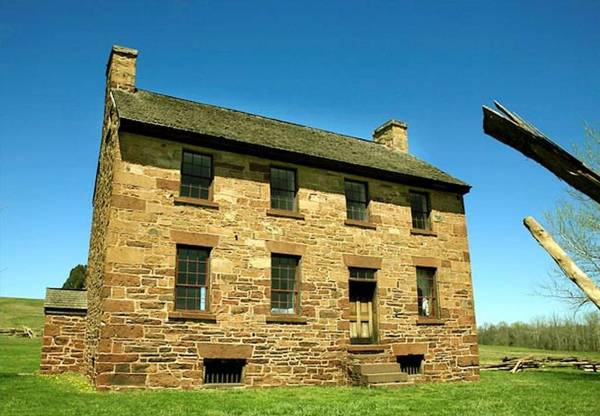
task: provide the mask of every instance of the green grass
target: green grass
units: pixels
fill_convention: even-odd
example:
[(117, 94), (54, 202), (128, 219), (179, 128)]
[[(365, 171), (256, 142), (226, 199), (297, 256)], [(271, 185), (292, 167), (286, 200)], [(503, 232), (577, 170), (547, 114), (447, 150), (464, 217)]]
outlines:
[[(288, 388), (206, 391), (149, 391), (118, 393), (94, 392), (83, 377), (78, 375), (46, 376), (17, 374), (33, 372), (39, 363), (39, 340), (0, 337), (0, 415), (111, 415), (244, 415), (352, 415), (359, 414), (372, 416), (381, 415), (563, 415), (568, 414), (595, 415), (600, 407), (600, 375), (573, 370), (527, 371), (516, 374), (505, 372), (482, 372), (482, 381), (474, 383), (444, 383), (412, 386), (394, 390), (357, 388)], [(482, 360), (496, 360), (499, 356), (512, 355), (514, 348), (481, 346)], [(549, 351), (541, 351), (541, 355), (556, 355)]]
[(12, 337), (0, 336), (0, 375), (23, 373), (33, 373), (39, 371), (40, 359), (41, 338), (35, 338), (31, 339), (27, 338)]
[(39, 332), (43, 329), (44, 318), (43, 311), (43, 300), (37, 299), (28, 299), (16, 298), (0, 297), (0, 328), (21, 328), (25, 326)]

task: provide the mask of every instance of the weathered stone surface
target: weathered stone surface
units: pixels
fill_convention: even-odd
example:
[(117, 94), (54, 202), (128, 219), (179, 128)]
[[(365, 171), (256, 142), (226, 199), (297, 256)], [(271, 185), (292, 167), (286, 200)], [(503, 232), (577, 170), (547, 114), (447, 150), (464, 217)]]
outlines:
[(85, 367), (84, 357), (84, 353), (86, 326), (85, 316), (74, 315), (46, 314), (45, 319), (40, 367), (42, 373), (49, 374), (67, 372), (83, 372)]
[(100, 334), (101, 338), (139, 338), (143, 337), (144, 329), (142, 325), (108, 325), (101, 328)]
[(146, 203), (144, 200), (137, 198), (121, 195), (113, 195), (112, 201), (112, 205), (117, 208), (145, 211)]
[(252, 357), (253, 347), (250, 345), (243, 345), (211, 343), (203, 344), (205, 343), (198, 343), (197, 348), (199, 357), (203, 358), (242, 359), (246, 359)]
[(305, 254), (307, 248), (305, 244), (298, 244), (294, 243), (277, 241), (273, 241), (267, 240), (265, 244), (268, 250), (273, 253), (292, 255), (297, 256), (301, 256)]
[(179, 244), (185, 244), (197, 246), (208, 247), (213, 247), (218, 245), (219, 240), (219, 236), (210, 234), (202, 233), (194, 233), (182, 231), (175, 230), (171, 230), (171, 240)]
[(407, 343), (405, 344), (392, 344), (392, 353), (398, 356), (403, 355), (407, 355), (426, 354), (428, 351), (428, 343)]
[(382, 265), (382, 257), (365, 256), (348, 254), (343, 255), (344, 264), (349, 267), (365, 268), (374, 269), (380, 269)]

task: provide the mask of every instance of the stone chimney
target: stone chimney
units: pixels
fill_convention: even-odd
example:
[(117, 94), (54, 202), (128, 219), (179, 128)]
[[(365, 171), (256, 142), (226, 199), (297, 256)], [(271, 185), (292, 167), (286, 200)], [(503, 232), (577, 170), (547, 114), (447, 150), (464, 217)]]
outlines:
[(106, 69), (107, 89), (119, 89), (131, 92), (135, 92), (136, 61), (138, 54), (137, 50), (115, 45), (113, 45), (109, 58)]
[(391, 119), (376, 129), (373, 133), (373, 141), (387, 147), (388, 149), (405, 153), (408, 153), (408, 147), (407, 124), (401, 121)]

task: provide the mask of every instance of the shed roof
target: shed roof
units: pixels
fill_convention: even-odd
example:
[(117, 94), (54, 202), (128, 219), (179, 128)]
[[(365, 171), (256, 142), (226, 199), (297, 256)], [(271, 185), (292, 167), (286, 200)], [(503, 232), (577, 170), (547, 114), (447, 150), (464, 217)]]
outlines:
[[(409, 154), (391, 150), (380, 144), (367, 140), (224, 108), (180, 99), (144, 90), (138, 90), (132, 93), (116, 89), (112, 91), (122, 128), (127, 129), (146, 127), (153, 127), (159, 131), (192, 133), (194, 144), (214, 146), (226, 142), (242, 147), (251, 147), (293, 156), (302, 164), (305, 160), (317, 161), (334, 170), (339, 168), (359, 174), (374, 175), (382, 179), (396, 181), (401, 180), (446, 188), (462, 193), (468, 192), (470, 188), (466, 183)], [(208, 138), (219, 138), (217, 142)]]
[(87, 310), (87, 290), (47, 288), (44, 304), (44, 309), (78, 310)]

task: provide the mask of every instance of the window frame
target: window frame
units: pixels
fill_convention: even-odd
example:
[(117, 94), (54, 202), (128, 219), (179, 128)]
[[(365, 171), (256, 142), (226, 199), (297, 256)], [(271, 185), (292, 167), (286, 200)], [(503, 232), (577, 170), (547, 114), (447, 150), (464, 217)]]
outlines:
[[(370, 221), (369, 209), (370, 201), (369, 189), (368, 182), (348, 178), (344, 178), (344, 193), (346, 204), (346, 218), (351, 221), (368, 222)], [(350, 182), (360, 184), (364, 186), (365, 194), (365, 199), (364, 218), (359, 219), (355, 218), (351, 218), (349, 214), (349, 202), (358, 202), (362, 203), (364, 201), (353, 200), (349, 200), (348, 195), (346, 189), (346, 184)]]
[[(197, 246), (186, 244), (176, 244), (175, 274), (174, 285), (173, 310), (178, 312), (197, 313), (209, 313), (211, 309), (211, 283), (212, 279), (210, 277), (210, 263), (212, 248), (210, 247)], [(207, 251), (205, 277), (205, 285), (178, 285), (179, 261), (179, 249), (191, 249)], [(197, 309), (177, 308), (177, 287), (186, 287), (190, 287), (205, 288), (205, 309)]]
[[(203, 152), (199, 152), (191, 149), (183, 148), (181, 155), (180, 172), (180, 176), (179, 197), (184, 198), (188, 198), (193, 200), (206, 201), (212, 201), (213, 197), (214, 171), (214, 158), (212, 154)], [(182, 194), (182, 189), (184, 185), (183, 179), (184, 175), (183, 169), (185, 154), (188, 153), (201, 156), (208, 157), (210, 161), (210, 176), (208, 177), (209, 181), (208, 192), (207, 198), (197, 197)], [(206, 179), (206, 177), (194, 175), (185, 174), (185, 176), (189, 176)]]
[[(289, 254), (272, 252), (271, 255), (270, 283), (269, 304), (270, 315), (279, 317), (280, 316), (284, 317), (297, 316), (301, 315), (301, 271), (302, 258), (301, 256)], [(273, 257), (283, 257), (296, 259), (296, 262), (294, 278), (294, 288), (292, 291), (288, 290), (276, 289), (273, 288)], [(294, 301), (294, 309), (292, 313), (276, 312), (273, 309), (273, 292), (279, 292), (290, 293), (291, 291)]]
[[(438, 269), (433, 267), (416, 266), (415, 268), (417, 292), (417, 314), (420, 319), (440, 319), (440, 308), (438, 288)], [(431, 303), (430, 307), (431, 313), (428, 315), (422, 314), (421, 301), (424, 296), (423, 295), (419, 296), (419, 270), (431, 272), (430, 279), (430, 286), (432, 294), (428, 299), (428, 302)]]
[[(411, 190), (409, 192), (409, 203), (411, 211), (411, 224), (412, 228), (417, 230), (432, 231), (431, 212), (432, 212), (430, 196), (430, 192)], [(416, 216), (414, 214), (415, 210), (413, 210), (413, 201), (412, 199), (413, 195), (418, 195), (424, 197), (426, 209), (426, 211), (417, 211), (421, 214), (426, 213), (425, 221), (424, 219), (425, 226), (424, 228), (416, 226), (415, 223)]]
[[(270, 209), (291, 212), (299, 212), (298, 201), (298, 192), (299, 188), (298, 181), (298, 170), (295, 168), (277, 165), (271, 165), (269, 172), (269, 195), (270, 203), (269, 205)], [(285, 171), (289, 171), (293, 173), (294, 182), (293, 197), (293, 202), (291, 210), (283, 208), (273, 206), (273, 189), (289, 192), (291, 191), (288, 189), (274, 188), (272, 181), (273, 175), (272, 173), (274, 169), (277, 169)]]

